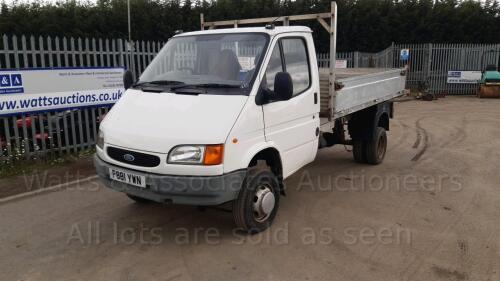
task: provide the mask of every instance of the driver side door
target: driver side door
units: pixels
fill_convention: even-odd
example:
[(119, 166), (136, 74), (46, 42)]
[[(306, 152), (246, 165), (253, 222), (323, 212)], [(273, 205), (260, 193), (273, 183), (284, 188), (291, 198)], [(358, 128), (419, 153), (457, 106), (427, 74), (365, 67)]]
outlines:
[[(297, 34), (293, 36), (289, 35), (276, 38), (262, 81), (262, 88), (274, 91), (274, 80), (277, 73), (282, 72), (287, 72), (291, 75), (293, 84), (293, 94), (290, 100), (283, 101), (271, 101), (263, 106), (265, 133), (266, 142), (272, 142), (279, 150), (282, 158), (284, 179), (315, 159), (318, 143), (319, 123), (319, 104), (318, 100), (319, 86), (312, 71), (316, 67), (310, 59), (315, 56), (315, 51), (308, 48), (312, 43), (312, 38)], [(311, 40), (309, 45), (307, 39)]]

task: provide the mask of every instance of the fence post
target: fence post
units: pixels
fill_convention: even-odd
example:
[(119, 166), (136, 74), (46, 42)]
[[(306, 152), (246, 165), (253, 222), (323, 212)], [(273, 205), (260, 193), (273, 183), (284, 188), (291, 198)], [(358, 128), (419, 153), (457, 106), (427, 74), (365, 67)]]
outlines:
[(122, 39), (118, 39), (118, 44), (119, 60), (119, 66), (125, 68), (125, 66), (123, 54), (123, 43)]
[(390, 56), (385, 60), (386, 62), (386, 68), (387, 66), (387, 62), (389, 58), (390, 60), (390, 67), (392, 68), (396, 67), (395, 62), (395, 61), (394, 57), (396, 52), (395, 47), (395, 43), (393, 42), (391, 43), (390, 52)]
[(5, 64), (5, 68), (11, 68), (10, 59), (10, 54), (9, 56), (10, 51), (8, 45), (9, 47), (8, 40), (8, 36), (4, 34), (3, 37), (3, 44), (4, 52)]
[(12, 43), (14, 58), (14, 62), (15, 68), (20, 68), (19, 57), (18, 40), (16, 35), (14, 35), (10, 38), (12, 39)]
[(430, 43), (428, 45), (428, 57), (427, 66), (426, 81), (428, 84), (428, 89), (431, 90), (432, 84), (431, 72), (432, 70), (431, 66), (432, 62), (432, 51), (433, 45), (434, 44)]
[(359, 64), (359, 51), (355, 51), (354, 54), (354, 59), (353, 66), (354, 68), (358, 68), (360, 67)]
[(133, 42), (132, 41), (128, 41), (128, 46), (130, 61), (129, 69), (131, 70), (133, 74), (134, 80), (138, 79), (137, 78), (135, 67), (134, 46), (135, 47)]
[[(496, 59), (497, 64), (500, 64), (500, 52), (499, 54), (500, 50), (500, 44), (497, 44), (496, 46), (496, 50), (499, 51), (495, 54), (497, 54)], [(499, 70), (500, 72), (500, 69)]]

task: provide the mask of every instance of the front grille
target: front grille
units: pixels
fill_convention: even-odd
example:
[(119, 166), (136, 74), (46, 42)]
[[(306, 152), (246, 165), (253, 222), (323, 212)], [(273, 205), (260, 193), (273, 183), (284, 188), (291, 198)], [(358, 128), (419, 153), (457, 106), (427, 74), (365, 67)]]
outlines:
[(122, 149), (113, 147), (108, 147), (107, 152), (108, 156), (117, 161), (131, 165), (139, 166), (144, 167), (154, 167), (158, 166), (161, 162), (160, 158), (154, 155), (136, 152)]

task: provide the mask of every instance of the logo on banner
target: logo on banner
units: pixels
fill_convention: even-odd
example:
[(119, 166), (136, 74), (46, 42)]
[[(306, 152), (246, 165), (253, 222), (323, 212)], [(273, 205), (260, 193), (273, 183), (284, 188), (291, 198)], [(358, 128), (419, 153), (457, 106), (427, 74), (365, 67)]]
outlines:
[(24, 93), (23, 83), (22, 76), (21, 74), (0, 74), (0, 94), (9, 94), (20, 93)]

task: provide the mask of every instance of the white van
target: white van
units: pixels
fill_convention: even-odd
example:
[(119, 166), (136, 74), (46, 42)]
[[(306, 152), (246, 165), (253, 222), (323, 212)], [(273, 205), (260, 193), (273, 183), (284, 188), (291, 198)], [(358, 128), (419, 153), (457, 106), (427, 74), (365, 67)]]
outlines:
[[(389, 129), (389, 119), (392, 115), (392, 103), (387, 101), (403, 93), (404, 77), (400, 70), (368, 71), (345, 76), (337, 81), (336, 99), (329, 98), (329, 87), (321, 92), (320, 77), (311, 29), (302, 26), (268, 27), (217, 29), (179, 34), (171, 38), (143, 73), (137, 83), (130, 85), (130, 76), (125, 82), (127, 90), (101, 123), (95, 163), (98, 174), (107, 187), (126, 193), (130, 198), (140, 202), (154, 201), (164, 203), (212, 206), (232, 201), (234, 218), (237, 226), (251, 233), (261, 232), (271, 224), (278, 210), (280, 196), (284, 191), (284, 180), (307, 164), (313, 161), (319, 148), (341, 143), (353, 145), (355, 159), (359, 162), (378, 164), (384, 159), (387, 142), (385, 131)], [(351, 140), (346, 139), (344, 129), (347, 124)], [(346, 98), (341, 98), (344, 90)]]

